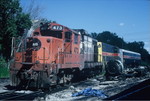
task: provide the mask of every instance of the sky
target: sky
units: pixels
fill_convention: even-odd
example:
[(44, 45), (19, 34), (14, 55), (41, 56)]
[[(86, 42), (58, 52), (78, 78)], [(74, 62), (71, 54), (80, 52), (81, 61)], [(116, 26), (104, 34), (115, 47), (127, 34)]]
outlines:
[(150, 52), (150, 0), (21, 0), (21, 6), (25, 8), (26, 7), (34, 1), (33, 6), (37, 5), (41, 8), (41, 12), (39, 16), (42, 18), (45, 18), (49, 20), (55, 21), (58, 23), (66, 26), (73, 29), (84, 29), (91, 33), (93, 32), (100, 33), (104, 31), (109, 31), (115, 33), (120, 37), (121, 37), (127, 42), (139, 41), (143, 41), (145, 44), (145, 49), (146, 49)]

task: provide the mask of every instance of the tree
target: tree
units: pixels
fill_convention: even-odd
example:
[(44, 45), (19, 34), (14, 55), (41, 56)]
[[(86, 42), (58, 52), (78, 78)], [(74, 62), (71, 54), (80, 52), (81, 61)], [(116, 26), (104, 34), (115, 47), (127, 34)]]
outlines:
[(135, 52), (139, 52), (140, 53), (144, 48), (144, 42), (140, 41), (139, 42), (133, 41), (135, 42), (131, 42), (127, 43), (127, 49)]
[(30, 17), (31, 20), (39, 20), (43, 18), (40, 17), (42, 10), (43, 12), (43, 9), (40, 5), (36, 4), (36, 0), (30, 0), (30, 1), (29, 5), (25, 6), (23, 6), (23, 12), (28, 13)]
[(14, 36), (21, 36), (24, 32), (25, 29), (29, 29), (30, 28), (32, 24), (29, 17), (29, 14), (22, 13), (22, 8), (20, 7), (19, 0), (0, 0), (0, 30), (1, 28), (0, 34), (0, 38), (1, 50), (0, 50), (3, 54), (3, 56), (7, 59), (9, 59), (11, 50), (11, 38)]
[(91, 33), (91, 37), (95, 39), (97, 39), (98, 35), (98, 34), (94, 32), (95, 33)]
[(97, 40), (102, 42), (106, 43), (117, 46), (120, 48), (125, 48), (126, 47), (126, 43), (123, 39), (123, 38), (118, 37), (116, 33), (112, 33), (108, 31), (104, 31), (104, 32), (98, 34), (97, 36)]

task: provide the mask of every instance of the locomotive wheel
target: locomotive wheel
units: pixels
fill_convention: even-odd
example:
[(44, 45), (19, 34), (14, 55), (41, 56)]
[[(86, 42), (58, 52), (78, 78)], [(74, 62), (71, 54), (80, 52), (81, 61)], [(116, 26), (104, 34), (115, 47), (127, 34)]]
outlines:
[(114, 61), (110, 61), (107, 63), (106, 70), (107, 74), (110, 75), (119, 75), (123, 73), (123, 66), (121, 62), (117, 60), (112, 60)]
[(63, 77), (63, 85), (65, 86), (67, 81), (65, 75)]
[(69, 75), (64, 75), (63, 80), (63, 85), (65, 85), (68, 84), (66, 85), (71, 84), (72, 75), (67, 74)]

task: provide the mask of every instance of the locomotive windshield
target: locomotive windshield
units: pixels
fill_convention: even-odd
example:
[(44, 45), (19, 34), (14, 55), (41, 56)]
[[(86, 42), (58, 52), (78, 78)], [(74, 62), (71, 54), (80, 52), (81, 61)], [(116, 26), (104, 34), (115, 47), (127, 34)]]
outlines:
[(45, 30), (42, 30), (41, 33), (42, 36), (49, 36), (59, 38), (61, 39), (62, 37), (62, 32), (58, 31)]
[(42, 36), (49, 36), (59, 38), (61, 39), (62, 37), (62, 27), (54, 26), (52, 26), (52, 30), (48, 27), (51, 26), (47, 23), (45, 24), (40, 27), (40, 31)]

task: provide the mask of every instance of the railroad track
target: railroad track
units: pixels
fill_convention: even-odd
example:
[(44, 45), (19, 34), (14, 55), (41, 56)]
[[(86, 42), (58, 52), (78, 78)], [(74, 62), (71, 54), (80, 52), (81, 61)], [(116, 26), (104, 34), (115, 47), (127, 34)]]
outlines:
[(149, 86), (150, 82), (150, 79), (147, 79), (143, 81), (137, 84), (136, 84), (133, 86), (115, 95), (105, 99), (106, 100), (149, 100), (150, 98), (149, 94), (150, 92), (150, 84)]
[(52, 86), (51, 89), (49, 89), (42, 91), (43, 90), (36, 91), (32, 91), (29, 93), (25, 90), (21, 91), (13, 90), (5, 92), (0, 93), (0, 101), (3, 100), (1, 101), (6, 100), (34, 100), (36, 98), (40, 97), (44, 97), (48, 94), (52, 94), (66, 89), (70, 86), (68, 85), (64, 85), (66, 86)]
[[(26, 93), (25, 89), (24, 92), (20, 92), (15, 90), (13, 90), (6, 92), (0, 93), (0, 100), (34, 100), (36, 98), (41, 97), (46, 98), (44, 97), (48, 94), (52, 94), (66, 89), (70, 87), (70, 85), (61, 86), (59, 85), (57, 86), (50, 87), (52, 88), (50, 89), (45, 91), (39, 90), (41, 91), (33, 91), (30, 93)], [(81, 85), (87, 81), (85, 80), (83, 81), (82, 81), (70, 84), (73, 86), (76, 86)], [(122, 88), (117, 86), (115, 87), (109, 89), (109, 88), (104, 90), (104, 91), (109, 92), (110, 92), (116, 89), (118, 89)], [(126, 86), (132, 86), (137, 84), (139, 82), (132, 82), (130, 83), (123, 88), (126, 88)], [(122, 83), (121, 85), (123, 85)]]
[(16, 91), (12, 90), (14, 91), (8, 91), (0, 93), (0, 100), (1, 100), (8, 98), (10, 95), (11, 97), (11, 93), (12, 94)]
[(133, 82), (129, 83), (126, 85), (125, 86), (123, 82), (123, 84), (119, 84), (119, 86), (116, 86), (112, 88), (105, 90), (106, 92), (110, 92), (115, 90), (118, 89), (124, 88), (128, 88), (135, 85), (139, 83), (140, 82)]
[(33, 100), (35, 97), (44, 95), (44, 92), (40, 91), (36, 91), (31, 93), (19, 93), (16, 91), (10, 91), (6, 92), (0, 93), (0, 100)]

